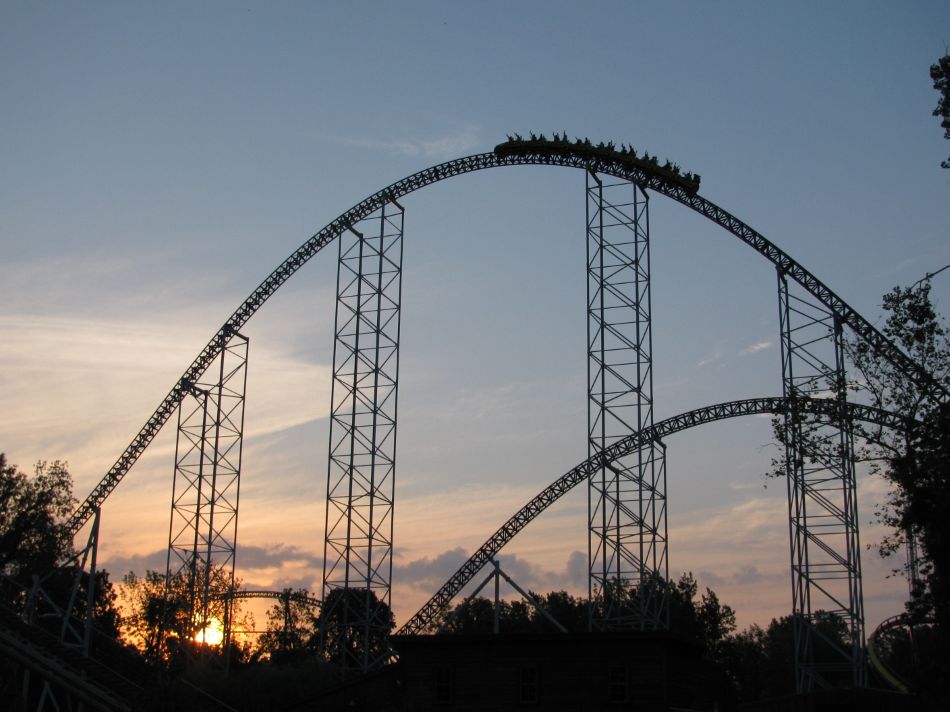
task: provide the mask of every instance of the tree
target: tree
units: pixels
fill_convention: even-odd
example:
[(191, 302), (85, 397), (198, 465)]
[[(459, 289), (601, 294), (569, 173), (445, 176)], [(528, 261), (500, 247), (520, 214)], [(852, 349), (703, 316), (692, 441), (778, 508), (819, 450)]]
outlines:
[[(711, 655), (723, 639), (735, 629), (735, 612), (730, 606), (720, 603), (718, 596), (709, 588), (697, 600), (698, 586), (691, 573), (684, 573), (677, 582), (660, 581), (652, 587), (653, 595), (667, 595), (670, 612), (670, 629), (674, 634), (698, 644), (706, 654)], [(569, 632), (587, 632), (590, 610), (587, 600), (561, 590), (542, 594), (529, 592), (541, 608)], [(478, 597), (447, 610), (440, 618), (437, 629), (448, 622), (447, 632), (464, 634), (491, 633), (494, 628), (494, 602), (486, 598)], [(511, 601), (501, 600), (499, 604), (499, 633), (551, 632), (554, 628), (548, 618), (532, 605), (522, 600)], [(627, 600), (635, 600), (641, 588), (628, 587), (623, 594)]]
[[(562, 589), (544, 594), (532, 594), (549, 615), (570, 631), (587, 631), (588, 619), (588, 608), (587, 601), (583, 598), (573, 596)], [(536, 621), (543, 631), (551, 631), (551, 624), (547, 621), (536, 611), (532, 608), (532, 619)]]
[(32, 479), (17, 469), (16, 465), (8, 465), (4, 454), (0, 452), (0, 572), (24, 586), (29, 586), (32, 573), (49, 571), (71, 552), (71, 538), (62, 525), (62, 520), (70, 514), (76, 504), (71, 493), (71, 479), (66, 464), (59, 461), (51, 463), (37, 462)]
[[(795, 694), (795, 662), (793, 658), (794, 619), (792, 615), (772, 620), (766, 630), (755, 624), (742, 631), (723, 636), (710, 658), (721, 666), (730, 682), (737, 700), (741, 703)], [(818, 664), (838, 662), (839, 657), (835, 647), (845, 646), (847, 637), (847, 627), (838, 616), (819, 611), (815, 614), (814, 627), (819, 634), (814, 639), (814, 662)], [(850, 676), (846, 674), (831, 682), (847, 687), (851, 681)]]
[(902, 414), (908, 426), (902, 433), (858, 425), (857, 434), (866, 442), (859, 455), (872, 462), (872, 470), (886, 478), (893, 486), (888, 499), (879, 512), (879, 519), (891, 527), (891, 533), (880, 545), (881, 554), (892, 555), (906, 541), (909, 533), (920, 545), (920, 586), (914, 599), (917, 612), (936, 616), (937, 627), (947, 631), (950, 624), (950, 487), (950, 405), (943, 401), (936, 384), (950, 389), (950, 347), (946, 330), (930, 299), (930, 282), (925, 280), (907, 289), (895, 288), (884, 296), (883, 306), (888, 315), (882, 331), (918, 363), (933, 379), (930, 384), (915, 382), (873, 352), (866, 343), (851, 339), (845, 346), (863, 381), (862, 391), (869, 396), (873, 405)]
[(173, 599), (166, 604), (165, 593), (165, 575), (157, 571), (149, 570), (141, 578), (131, 571), (124, 576), (121, 587), (124, 602), (123, 617), (124, 625), (123, 632), (126, 639), (138, 648), (148, 661), (160, 664), (167, 656), (167, 651), (163, 642), (163, 632), (167, 630), (182, 636), (187, 635), (186, 615), (181, 601)]
[[(495, 609), (494, 601), (483, 597), (476, 597), (445, 611), (435, 625), (436, 630), (444, 628), (443, 632), (464, 635), (492, 633), (494, 631)], [(499, 633), (523, 633), (541, 630), (546, 631), (553, 630), (550, 622), (543, 621), (535, 609), (522, 600), (509, 601), (500, 599), (498, 609)], [(545, 597), (532, 594), (539, 600)], [(564, 623), (556, 617), (559, 622)]]
[[(908, 542), (917, 549), (919, 568), (912, 563), (902, 568), (917, 581), (909, 609), (918, 622), (933, 618), (937, 649), (922, 658), (923, 664), (935, 666), (926, 678), (945, 686), (950, 670), (950, 624), (950, 408), (945, 395), (950, 386), (950, 345), (947, 330), (929, 298), (931, 274), (909, 288), (896, 287), (882, 297), (886, 318), (881, 332), (920, 366), (926, 377), (912, 378), (874, 351), (870, 345), (856, 336), (844, 339), (845, 354), (854, 370), (849, 376), (853, 397), (902, 416), (905, 427), (897, 430), (855, 422), (850, 424), (858, 444), (856, 459), (869, 463), (870, 474), (884, 477), (891, 486), (887, 499), (878, 507), (877, 518), (890, 529), (878, 547), (882, 556), (892, 556)], [(808, 452), (831, 455), (832, 443), (823, 443), (809, 428), (804, 429)], [(785, 432), (780, 426), (775, 429), (781, 443)], [(772, 473), (785, 474), (780, 464)]]
[(267, 628), (258, 641), (256, 656), (266, 655), (272, 662), (278, 665), (295, 661), (313, 654), (318, 646), (318, 620), (308, 589), (294, 589), (283, 589), (280, 599), (267, 612)]
[(736, 629), (736, 619), (734, 609), (720, 602), (716, 593), (707, 587), (705, 592), (697, 601), (698, 585), (691, 572), (682, 574), (677, 582), (668, 584), (669, 591), (670, 623), (671, 631), (699, 644), (705, 656), (712, 660), (717, 660), (719, 649), (723, 642)]
[[(318, 620), (323, 650), (328, 661), (347, 667), (368, 658), (372, 663), (389, 653), (389, 635), (395, 627), (395, 620), (390, 607), (376, 596), (375, 592), (364, 589), (353, 589), (335, 588), (328, 593), (323, 602)], [(368, 622), (364, 613), (368, 596), (371, 612)]]
[[(138, 649), (148, 661), (157, 667), (175, 669), (184, 666), (187, 657), (198, 653), (215, 654), (222, 652), (218, 642), (210, 639), (210, 632), (218, 633), (226, 615), (227, 595), (231, 590), (231, 582), (218, 568), (211, 571), (207, 632), (203, 635), (201, 615), (194, 610), (194, 598), (188, 573), (182, 570), (169, 578), (167, 585), (165, 573), (149, 570), (141, 577), (132, 572), (127, 573), (122, 580), (123, 618), (123, 636)], [(254, 627), (243, 619), (238, 602), (232, 601), (230, 615), (235, 627)], [(240, 587), (240, 581), (234, 581), (234, 587)], [(204, 635), (209, 635), (206, 643)]]
[[(9, 584), (2, 587), (2, 604), (18, 611), (22, 610), (35, 576), (41, 578), (44, 593), (61, 609), (66, 607), (76, 585), (76, 594), (70, 615), (78, 621), (85, 621), (90, 573), (79, 570), (69, 558), (74, 554), (71, 535), (64, 525), (65, 518), (74, 510), (76, 502), (72, 495), (72, 482), (66, 462), (37, 462), (32, 478), (8, 464), (4, 454), (0, 452), (0, 572)], [(103, 638), (114, 639), (118, 636), (120, 616), (116, 606), (116, 595), (107, 571), (99, 570), (95, 573), (92, 619), (94, 630), (93, 644)], [(62, 620), (41, 614), (39, 622), (58, 634)]]
[[(933, 115), (941, 118), (941, 126), (944, 130), (944, 139), (950, 139), (950, 52), (946, 52), (935, 64), (930, 67), (930, 74), (934, 87), (941, 95), (937, 105), (933, 111)], [(946, 169), (950, 168), (950, 160), (941, 162), (941, 166)]]

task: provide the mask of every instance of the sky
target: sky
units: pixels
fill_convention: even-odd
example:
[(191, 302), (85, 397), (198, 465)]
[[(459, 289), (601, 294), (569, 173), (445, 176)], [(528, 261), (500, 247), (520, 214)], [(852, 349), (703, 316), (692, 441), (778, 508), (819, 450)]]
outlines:
[[(881, 322), (881, 294), (950, 264), (950, 173), (939, 166), (950, 150), (932, 110), (938, 100), (927, 71), (950, 42), (950, 7), (944, 2), (590, 2), (63, 3), (8, 1), (0, 5), (0, 201), (0, 449), (24, 470), (38, 460), (67, 459), (80, 499), (93, 488), (219, 325), (276, 265), (337, 215), (385, 185), (437, 162), (490, 149), (509, 133), (556, 132), (638, 146), (702, 175), (702, 193), (785, 249), (872, 322)], [(405, 620), (496, 527), (538, 491), (586, 456), (584, 176), (569, 169), (520, 166), (445, 181), (406, 198), (393, 602), (398, 621)], [(237, 573), (249, 588), (318, 587), (321, 576), (336, 250), (330, 247), (305, 266), (243, 329), (251, 339)], [(775, 276), (772, 266), (725, 232), (663, 197), (650, 202), (656, 417), (663, 418), (704, 404), (781, 392)], [(790, 610), (785, 486), (762, 477), (776, 455), (768, 418), (745, 418), (674, 435), (667, 442), (671, 574), (689, 571), (736, 609), (740, 624), (763, 623)], [(169, 424), (105, 504), (99, 561), (114, 574), (165, 567), (175, 428)], [(586, 591), (586, 495), (579, 489), (536, 520), (507, 549), (501, 565), (525, 588)], [(883, 533), (873, 514), (886, 495), (885, 483), (863, 475), (858, 482), (868, 624), (900, 612), (906, 585), (873, 550)], [(949, 271), (934, 279), (934, 298), (944, 314), (950, 306)]]

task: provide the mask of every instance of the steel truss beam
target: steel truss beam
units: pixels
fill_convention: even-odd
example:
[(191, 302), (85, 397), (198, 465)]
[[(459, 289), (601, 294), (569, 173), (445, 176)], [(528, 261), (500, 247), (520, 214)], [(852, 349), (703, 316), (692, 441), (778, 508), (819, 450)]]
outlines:
[[(591, 171), (587, 173), (586, 200), (588, 297), (588, 453), (592, 457), (624, 437), (653, 426), (652, 349), (649, 241), (649, 202), (646, 194), (632, 181), (611, 179)], [(588, 481), (588, 529), (590, 625), (599, 629), (656, 629), (668, 626), (668, 607), (657, 581), (667, 579), (665, 447), (651, 440), (636, 451), (603, 465)]]
[[(101, 687), (96, 680), (78, 684), (76, 670), (72, 665), (78, 662), (80, 666), (90, 664), (89, 658), (92, 639), (97, 579), (97, 558), (100, 524), (100, 511), (96, 510), (85, 547), (71, 553), (68, 559), (41, 578), (36, 576), (26, 597), (22, 619), (33, 626), (44, 619), (47, 631), (30, 630), (29, 644), (17, 646), (17, 630), (3, 630), (6, 645), (14, 645), (9, 656), (25, 665), (22, 687), (24, 704), (35, 697), (37, 712), (77, 708), (95, 699), (106, 709), (118, 700), (112, 697), (113, 691)], [(69, 597), (65, 604), (54, 599), (49, 590), (51, 581), (61, 580), (63, 574), (72, 578)], [(50, 621), (58, 621), (58, 649), (50, 651), (47, 645), (55, 639), (48, 633)], [(10, 625), (9, 611), (4, 611), (5, 624)], [(36, 681), (31, 678), (31, 671), (38, 673)], [(79, 600), (85, 586), (85, 601)]]
[[(166, 597), (181, 579), (186, 582), (188, 603), (195, 636), (210, 624), (210, 603), (221, 589), (233, 588), (236, 548), (249, 339), (236, 331), (222, 335), (216, 369), (209, 369), (201, 381), (181, 385), (188, 395), (182, 400), (179, 413), (166, 571)], [(222, 622), (227, 639), (230, 621), (230, 606), (226, 606)]]
[[(658, 442), (677, 432), (720, 420), (742, 416), (769, 413), (782, 415), (789, 409), (789, 403), (784, 397), (767, 397), (726, 402), (689, 411), (659, 422), (653, 426), (622, 439), (573, 468), (539, 493), (513, 515), (488, 539), (470, 557), (398, 632), (399, 636), (424, 632), (435, 618), (451, 601), (508, 542), (540, 514), (579, 484), (596, 474), (603, 465), (637, 450), (651, 441)], [(907, 421), (899, 415), (860, 404), (846, 403), (848, 418), (899, 430), (907, 429)], [(803, 399), (797, 402), (798, 412), (819, 415), (825, 418), (840, 418), (840, 403), (824, 399)]]
[[(796, 289), (779, 270), (778, 279), (783, 389), (790, 406), (784, 415), (785, 466), (788, 489), (790, 555), (797, 691), (840, 685), (843, 679), (855, 687), (866, 686), (865, 636), (853, 436), (847, 409), (847, 386), (840, 317)], [(797, 406), (803, 398), (826, 398), (837, 411), (832, 419), (817, 419)], [(828, 616), (842, 623), (847, 642), (843, 647), (828, 630)]]
[(386, 203), (437, 182), (476, 171), (505, 166), (544, 165), (569, 167), (602, 173), (632, 181), (643, 188), (666, 196), (695, 211), (727, 231), (758, 252), (803, 287), (821, 303), (839, 315), (843, 323), (851, 328), (879, 354), (886, 358), (915, 382), (931, 389), (942, 402), (950, 398), (950, 392), (802, 265), (751, 227), (727, 211), (674, 180), (632, 162), (617, 152), (589, 149), (574, 145), (541, 151), (523, 146), (501, 144), (494, 151), (450, 160), (410, 175), (371, 195), (339, 216), (311, 237), (275, 268), (235, 310), (176, 382), (116, 461), (65, 524), (74, 536), (111, 493), (171, 417), (186, 394), (183, 383), (196, 381), (220, 353), (221, 336), (241, 328), (276, 291), (313, 257), (350, 227), (373, 213)]
[[(339, 251), (329, 453), (323, 583), (324, 619), (334, 618), (362, 642), (346, 648), (349, 658), (343, 666), (367, 671), (381, 664), (387, 656), (370, 644), (388, 634), (391, 589), (394, 479), (395, 475), (402, 252), (404, 209), (394, 201), (382, 205), (377, 213), (356, 224), (340, 238)], [(333, 594), (334, 590), (359, 591), (361, 595)]]

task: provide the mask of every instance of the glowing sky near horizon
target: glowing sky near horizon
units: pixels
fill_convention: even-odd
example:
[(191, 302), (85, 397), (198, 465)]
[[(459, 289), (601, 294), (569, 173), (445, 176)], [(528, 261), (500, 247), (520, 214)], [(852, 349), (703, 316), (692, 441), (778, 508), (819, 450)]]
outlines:
[[(927, 69), (944, 50), (950, 19), (947, 3), (551, 3), (252, 3), (70, 4), (8, 2), (0, 5), (0, 233), (4, 289), (0, 309), (0, 449), (24, 469), (37, 459), (68, 459), (79, 496), (92, 489), (216, 328), (269, 271), (315, 231), (370, 193), (434, 162), (489, 149), (512, 132), (552, 131), (635, 144), (703, 175), (702, 193), (756, 228), (810, 269), (871, 321), (880, 319), (880, 294), (950, 263), (950, 173), (938, 166), (950, 151), (932, 111), (937, 99)], [(565, 169), (512, 168), (458, 178), (407, 197), (394, 590), (396, 617), (403, 621), (511, 512), (586, 455), (583, 174)], [(252, 319), (238, 574), (250, 587), (317, 586), (321, 575), (335, 260), (332, 247), (312, 261)], [(651, 206), (656, 417), (726, 400), (780, 392), (775, 279), (771, 266), (727, 234), (677, 205), (657, 198)], [(762, 480), (774, 453), (768, 418), (745, 418), (674, 436), (669, 442), (670, 572), (692, 571), (738, 611), (740, 623), (766, 622), (789, 608), (785, 487)], [(101, 562), (114, 573), (164, 567), (175, 429), (167, 427), (104, 506)], [(586, 588), (586, 497), (579, 488), (519, 535), (501, 562), (520, 584), (538, 590)], [(895, 564), (864, 551), (866, 607), (870, 624), (898, 612), (905, 584), (886, 575)], [(872, 514), (886, 493), (882, 482), (863, 477), (859, 486), (863, 545), (881, 538)], [(933, 283), (938, 307), (950, 306), (950, 272)]]

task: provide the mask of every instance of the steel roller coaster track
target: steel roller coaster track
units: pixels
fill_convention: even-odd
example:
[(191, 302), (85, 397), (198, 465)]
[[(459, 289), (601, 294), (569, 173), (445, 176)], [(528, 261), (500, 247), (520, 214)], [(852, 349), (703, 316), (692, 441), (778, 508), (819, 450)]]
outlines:
[(319, 606), (323, 603), (320, 599), (298, 592), (291, 590), (248, 590), (237, 589), (223, 593), (215, 594), (214, 598), (219, 599), (229, 599), (233, 600), (244, 599), (267, 599), (290, 600), (312, 606)]
[[(783, 397), (766, 397), (726, 402), (689, 411), (664, 420), (618, 441), (578, 465), (559, 478), (533, 498), (506, 521), (446, 582), (414, 616), (396, 634), (409, 635), (423, 633), (435, 617), (511, 539), (556, 501), (604, 467), (651, 442), (660, 442), (665, 437), (687, 429), (715, 421), (755, 414), (784, 414), (791, 406), (790, 400)], [(894, 429), (905, 429), (907, 424), (903, 418), (893, 413), (865, 405), (847, 403), (847, 417)], [(799, 412), (834, 418), (840, 416), (840, 403), (834, 399), (798, 399), (796, 405)]]
[(619, 152), (571, 144), (537, 145), (513, 141), (497, 146), (493, 151), (447, 161), (410, 175), (371, 195), (342, 214), (310, 238), (279, 265), (240, 305), (216, 332), (164, 398), (111, 468), (66, 522), (67, 529), (73, 537), (89, 520), (131, 468), (175, 411), (191, 384), (196, 382), (219, 354), (224, 343), (247, 322), (274, 293), (309, 260), (346, 230), (385, 204), (434, 183), (471, 172), (504, 166), (545, 165), (568, 167), (605, 174), (632, 181), (687, 206), (723, 228), (757, 251), (834, 313), (877, 352), (915, 381), (935, 390), (942, 399), (950, 398), (950, 391), (936, 382), (918, 365), (813, 274), (751, 227), (696, 192), (696, 187)]

